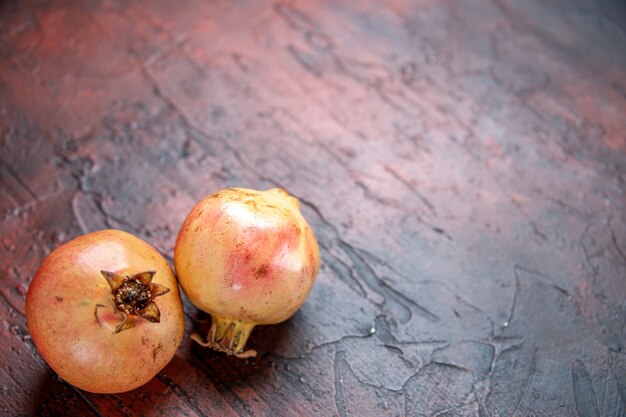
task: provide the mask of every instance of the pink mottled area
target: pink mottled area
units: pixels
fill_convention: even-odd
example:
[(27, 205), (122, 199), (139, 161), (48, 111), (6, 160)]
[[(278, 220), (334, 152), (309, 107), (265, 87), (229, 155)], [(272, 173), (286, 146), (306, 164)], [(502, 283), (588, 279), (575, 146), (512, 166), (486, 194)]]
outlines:
[(209, 313), (259, 324), (270, 324), (286, 320), (301, 306), (311, 289), (319, 267), (319, 254), (316, 240), (310, 228), (300, 213), (298, 201), (278, 188), (262, 192), (242, 189), (229, 189), (207, 197), (194, 208), (181, 228), (176, 247), (175, 260), (178, 277), (185, 292), (196, 306)]

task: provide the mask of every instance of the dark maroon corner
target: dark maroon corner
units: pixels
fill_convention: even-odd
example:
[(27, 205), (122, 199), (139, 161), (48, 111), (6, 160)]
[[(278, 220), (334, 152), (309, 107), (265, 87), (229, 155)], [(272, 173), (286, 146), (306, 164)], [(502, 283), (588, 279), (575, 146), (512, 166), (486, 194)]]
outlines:
[[(7, 1), (0, 3), (0, 282), (0, 415), (135, 416), (625, 416), (626, 372), (626, 5), (618, 0), (549, 2), (540, 0), (315, 2), (89, 1)], [(286, 323), (255, 329), (249, 345), (260, 353), (252, 360), (229, 358), (193, 345), (188, 334), (208, 329), (207, 318), (187, 303), (187, 335), (175, 359), (145, 387), (122, 395), (96, 395), (77, 390), (55, 377), (32, 345), (24, 315), (24, 294), (40, 260), (59, 244), (81, 234), (104, 228), (124, 229), (150, 242), (171, 259), (179, 225), (197, 200), (228, 185), (261, 188), (283, 187), (301, 199), (302, 210), (318, 236), (323, 262), (316, 285), (302, 309)]]

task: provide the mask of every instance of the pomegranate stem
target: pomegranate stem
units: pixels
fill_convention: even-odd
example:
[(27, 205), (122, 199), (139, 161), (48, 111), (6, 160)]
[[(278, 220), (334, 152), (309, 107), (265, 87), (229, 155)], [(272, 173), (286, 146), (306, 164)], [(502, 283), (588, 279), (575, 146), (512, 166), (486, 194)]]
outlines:
[(251, 332), (256, 324), (254, 323), (213, 315), (211, 327), (208, 333), (206, 342), (199, 334), (194, 334), (190, 337), (202, 346), (211, 348), (225, 353), (229, 355), (234, 355), (240, 358), (247, 358), (256, 356), (256, 351), (251, 349), (244, 351), (245, 346)]

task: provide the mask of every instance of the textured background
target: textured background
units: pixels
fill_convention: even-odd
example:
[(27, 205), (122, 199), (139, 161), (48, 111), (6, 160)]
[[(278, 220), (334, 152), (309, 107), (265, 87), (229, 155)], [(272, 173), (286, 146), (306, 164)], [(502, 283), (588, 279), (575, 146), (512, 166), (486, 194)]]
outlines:
[[(0, 5), (0, 386), (1, 415), (132, 416), (351, 416), (626, 416), (626, 5), (618, 0), (330, 1), (66, 1), (1, 1)], [(177, 229), (195, 201), (227, 185), (260, 188), (283, 187), (302, 199), (303, 212), (318, 235), (324, 261), (315, 287), (303, 308), (286, 324), (256, 329), (249, 344), (261, 353), (255, 360), (238, 360), (200, 349), (186, 337), (175, 359), (145, 387), (119, 396), (84, 393), (59, 380), (38, 355), (28, 334), (24, 313), (24, 293), (40, 260), (62, 242), (83, 233), (109, 227), (123, 229), (151, 242), (171, 260)], [(187, 303), (187, 331), (206, 327), (206, 319)]]

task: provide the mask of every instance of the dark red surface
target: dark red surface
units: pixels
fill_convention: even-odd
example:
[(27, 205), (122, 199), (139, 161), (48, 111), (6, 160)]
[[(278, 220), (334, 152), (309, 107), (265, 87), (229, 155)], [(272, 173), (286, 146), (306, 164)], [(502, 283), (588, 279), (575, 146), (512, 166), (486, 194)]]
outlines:
[[(0, 410), (2, 415), (129, 416), (313, 416), (384, 415), (441, 416), (625, 416), (626, 386), (626, 6), (618, 0), (545, 1), (541, 0), (308, 2), (94, 1), (4, 1), (0, 7), (0, 209), (2, 284), (0, 288)], [(189, 332), (207, 328), (206, 317), (187, 304), (187, 335), (175, 359), (145, 387), (122, 395), (91, 395), (67, 385), (51, 372), (32, 345), (24, 315), (24, 293), (40, 260), (61, 243), (83, 233), (109, 227), (126, 230), (154, 244), (171, 260), (178, 227), (197, 199), (227, 186), (262, 188), (283, 187), (301, 199), (304, 213), (318, 235), (323, 259), (319, 279), (304, 307), (287, 323), (255, 329), (249, 345), (261, 354), (254, 360), (241, 360), (206, 351), (190, 342)]]

